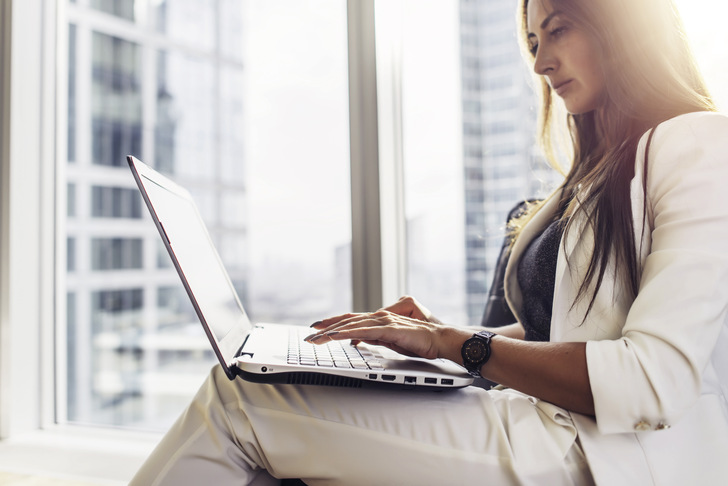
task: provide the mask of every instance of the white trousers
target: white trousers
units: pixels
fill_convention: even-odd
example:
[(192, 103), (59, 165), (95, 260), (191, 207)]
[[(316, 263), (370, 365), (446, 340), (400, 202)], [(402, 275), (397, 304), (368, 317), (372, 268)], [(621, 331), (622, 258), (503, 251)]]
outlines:
[(512, 390), (485, 390), (473, 387), (455, 391), (441, 392), (253, 384), (238, 378), (231, 382), (216, 365), (188, 408), (172, 427), (131, 482), (131, 486), (264, 484), (273, 478), (302, 478), (307, 484), (378, 485), (512, 484), (557, 485), (594, 484), (569, 415), (563, 409)]

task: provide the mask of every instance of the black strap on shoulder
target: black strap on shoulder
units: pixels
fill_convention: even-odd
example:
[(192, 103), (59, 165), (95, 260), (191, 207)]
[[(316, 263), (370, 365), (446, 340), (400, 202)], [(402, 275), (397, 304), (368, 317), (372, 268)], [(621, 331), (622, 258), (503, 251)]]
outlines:
[(639, 254), (637, 256), (639, 262), (639, 257), (642, 253), (642, 243), (644, 240), (644, 234), (646, 226), (647, 206), (647, 186), (648, 168), (649, 152), (653, 136), (657, 127), (657, 126), (651, 128), (646, 144), (644, 156), (642, 181), (643, 191), (643, 212), (641, 233)]
[(651, 144), (652, 139), (657, 126), (651, 128), (646, 144), (644, 159), (643, 164), (643, 190), (645, 197), (646, 202), (647, 184), (647, 176), (648, 166), (649, 152)]

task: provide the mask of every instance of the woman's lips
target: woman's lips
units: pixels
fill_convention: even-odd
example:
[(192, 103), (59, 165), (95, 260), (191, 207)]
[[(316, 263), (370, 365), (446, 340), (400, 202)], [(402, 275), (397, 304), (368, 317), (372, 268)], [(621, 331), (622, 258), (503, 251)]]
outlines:
[(553, 88), (557, 95), (562, 96), (565, 91), (571, 86), (572, 80), (570, 79), (563, 82), (556, 84)]

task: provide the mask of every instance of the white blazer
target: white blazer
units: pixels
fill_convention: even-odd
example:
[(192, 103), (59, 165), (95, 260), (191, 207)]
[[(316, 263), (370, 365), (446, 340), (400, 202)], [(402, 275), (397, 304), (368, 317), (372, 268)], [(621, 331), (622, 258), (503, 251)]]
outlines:
[[(657, 126), (649, 151), (646, 206), (643, 197), (643, 162), (648, 133), (639, 141), (631, 197), (637, 249), (640, 253), (641, 281), (638, 296), (632, 299), (621, 281), (615, 278), (613, 262), (598, 291), (589, 318), (582, 324), (589, 297), (572, 306), (593, 248), (594, 236), (590, 226), (578, 220), (560, 247), (557, 264), (550, 337), (552, 342), (586, 342), (587, 367), (595, 405), (595, 417), (570, 413), (595, 480), (600, 485), (647, 485), (728, 484), (728, 116), (702, 112), (678, 116)], [(506, 298), (519, 321), (523, 298), (515, 275), (517, 262), (530, 241), (550, 222), (558, 202), (558, 193), (551, 196), (514, 243), (505, 278)]]

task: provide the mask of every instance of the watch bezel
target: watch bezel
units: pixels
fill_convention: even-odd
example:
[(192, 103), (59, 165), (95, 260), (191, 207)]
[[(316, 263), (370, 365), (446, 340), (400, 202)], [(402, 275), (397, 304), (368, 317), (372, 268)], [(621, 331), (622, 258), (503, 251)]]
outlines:
[[(479, 331), (464, 342), (461, 351), (461, 356), (463, 360), (464, 367), (471, 376), (480, 377), (480, 370), (485, 363), (490, 359), (491, 353), (491, 348), (490, 346), (492, 338), (496, 333), (489, 331)], [(478, 357), (471, 357), (470, 351), (474, 345), (482, 346), (483, 354)]]

